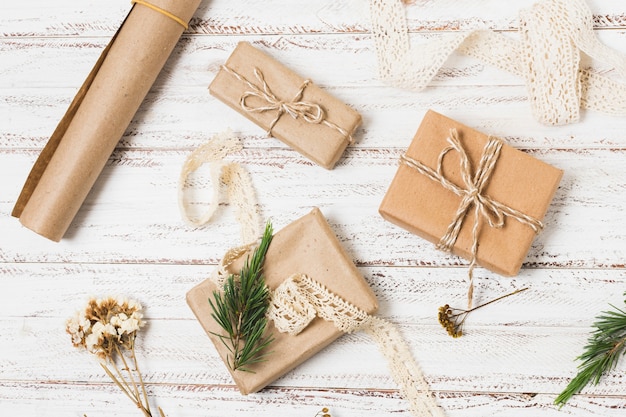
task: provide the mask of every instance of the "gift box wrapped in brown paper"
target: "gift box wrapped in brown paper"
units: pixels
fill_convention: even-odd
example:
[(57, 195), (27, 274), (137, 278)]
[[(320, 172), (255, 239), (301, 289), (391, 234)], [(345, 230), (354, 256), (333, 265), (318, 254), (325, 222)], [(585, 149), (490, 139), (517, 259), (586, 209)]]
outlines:
[[(326, 287), (330, 291), (355, 306), (370, 314), (374, 313), (378, 307), (375, 295), (344, 250), (320, 211), (316, 209), (285, 227), (275, 234), (267, 252), (264, 268), (264, 273), (267, 284), (271, 291), (292, 275), (298, 273), (305, 274)], [(251, 369), (254, 373), (242, 371), (233, 371), (226, 365), (241, 393), (246, 394), (258, 391), (309, 358), (343, 334), (333, 323), (316, 317), (301, 333), (294, 335), (278, 332), (270, 322), (269, 329), (275, 339), (268, 349), (267, 361), (252, 365)], [(226, 364), (229, 352), (220, 339), (214, 333), (221, 334), (222, 330), (211, 315), (212, 311), (208, 301), (214, 291), (219, 290), (217, 284), (210, 278), (188, 291), (187, 302), (215, 346), (218, 352)], [(238, 273), (247, 256), (246, 254), (228, 268), (230, 273)]]
[[(460, 206), (462, 197), (405, 163), (401, 163), (379, 208), (380, 214), (387, 220), (434, 243), (438, 243), (446, 233)], [(503, 144), (492, 171), (481, 194), (501, 205), (512, 209), (538, 221), (542, 220), (553, 197), (562, 176), (562, 171), (510, 146)], [(503, 227), (491, 227), (485, 218), (479, 219), (482, 223), (477, 239), (476, 263), (506, 277), (517, 275), (537, 232), (527, 223), (508, 216), (503, 216)], [(455, 128), (473, 170), (479, 165), (490, 137), (433, 111), (428, 111), (405, 154), (407, 159), (417, 161), (433, 170), (437, 169), (441, 153), (450, 146), (448, 138)], [(462, 222), (459, 234), (451, 252), (467, 259), (472, 259), (474, 208), (470, 207)], [(441, 164), (443, 176), (461, 189), (468, 187), (461, 175), (461, 161), (457, 152), (448, 152)], [(485, 210), (487, 216), (496, 217), (495, 213)]]
[(352, 135), (361, 122), (360, 114), (310, 81), (303, 78), (247, 42), (240, 42), (209, 86), (210, 93), (285, 143), (316, 163), (327, 169), (332, 169), (352, 139)]
[(201, 0), (152, 0), (148, 1), (133, 1), (134, 5), (112, 40), (104, 50), (32, 168), (12, 213), (24, 226), (54, 241), (59, 241), (64, 235), (113, 151), (174, 48)]

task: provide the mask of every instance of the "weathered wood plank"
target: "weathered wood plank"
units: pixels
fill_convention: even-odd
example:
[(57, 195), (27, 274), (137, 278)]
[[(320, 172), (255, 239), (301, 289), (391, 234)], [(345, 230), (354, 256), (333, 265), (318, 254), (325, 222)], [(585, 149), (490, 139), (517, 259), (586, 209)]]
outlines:
[[(205, 87), (211, 82), (220, 65), (224, 63), (239, 41), (249, 41), (292, 69), (325, 87), (349, 86), (362, 88), (383, 85), (378, 79), (376, 53), (371, 36), (347, 34), (343, 35), (312, 34), (304, 35), (189, 36), (185, 36), (181, 39), (156, 83), (155, 88), (178, 88), (182, 86)], [(0, 64), (0, 88), (79, 87), (109, 40), (100, 38), (23, 38), (0, 39), (0, 52), (4, 58)], [(473, 58), (455, 54), (444, 65), (433, 81), (433, 86), (468, 85), (472, 86), (483, 85), (497, 86), (508, 85), (524, 85), (523, 79), (504, 72)], [(599, 39), (607, 45), (626, 54), (626, 31), (599, 32)], [(412, 36), (411, 41), (415, 47), (431, 42), (434, 36), (420, 33)], [(604, 74), (621, 81), (612, 70), (586, 58), (583, 65), (592, 65), (601, 68)]]
[[(366, 416), (395, 415), (403, 417), (411, 416), (404, 402), (396, 392), (386, 390), (320, 389), (272, 388), (261, 393), (243, 397), (231, 387), (216, 386), (207, 384), (186, 384), (172, 385), (149, 385), (149, 392), (153, 406), (161, 406), (168, 416), (190, 416), (221, 417), (225, 415), (235, 415), (245, 417), (257, 417), (261, 415), (312, 417), (323, 407), (328, 407), (333, 416), (355, 417)], [(85, 414), (90, 417), (109, 416), (114, 409), (116, 417), (135, 417), (138, 413), (112, 384), (54, 382), (45, 384), (17, 383), (0, 383), (0, 412), (10, 412), (15, 415), (40, 415), (44, 412), (48, 414), (81, 417)], [(623, 415), (624, 397), (579, 396), (571, 400), (571, 404), (559, 410), (552, 404), (553, 395), (507, 394), (437, 393), (437, 398), (450, 417), (478, 417), (495, 414), (507, 417), (526, 415), (545, 417), (569, 416), (574, 417), (617, 417)], [(13, 396), (15, 392), (24, 393), (17, 397)]]
[[(224, 0), (204, 0), (193, 18), (188, 32), (195, 34), (228, 34), (233, 35), (291, 33), (366, 33), (370, 28), (368, 2), (353, 0), (336, 1), (328, 0), (303, 4), (276, 0), (261, 3), (250, 0), (235, 2)], [(104, 3), (94, 0), (84, 1), (79, 4), (70, 0), (58, 1), (52, 6), (45, 0), (26, 0), (3, 9), (3, 18), (0, 24), (0, 35), (7, 37), (43, 36), (112, 36), (130, 7), (126, 0), (114, 0)], [(499, 30), (515, 30), (518, 26), (518, 11), (533, 4), (534, 0), (517, 1), (513, 7), (498, 0), (476, 0), (459, 3), (453, 0), (432, 1), (414, 1), (406, 7), (409, 28), (413, 31), (439, 31), (462, 30), (483, 27)], [(594, 26), (601, 29), (625, 28), (626, 16), (619, 3), (609, 0), (595, 0), (589, 3), (594, 16)]]
[[(558, 394), (575, 373), (575, 357), (580, 354), (588, 333), (588, 329), (563, 327), (468, 326), (470, 333), (460, 339), (452, 339), (438, 326), (402, 323), (400, 327), (431, 388), (436, 391), (482, 393), (529, 393)], [(4, 335), (0, 345), (7, 358), (0, 366), (3, 381), (19, 381), (41, 383), (48, 381), (107, 382), (108, 378), (93, 356), (72, 347), (69, 337), (64, 331), (64, 319), (56, 318), (0, 318), (0, 327)], [(232, 379), (207, 336), (195, 320), (150, 320), (144, 333), (137, 342), (137, 353), (144, 378), (149, 384), (182, 384), (189, 383), (232, 386)], [(306, 362), (273, 383), (273, 387), (326, 388), (397, 390), (383, 357), (371, 340), (364, 333), (354, 333), (343, 337)], [(625, 387), (622, 375), (626, 367), (622, 363), (597, 385), (586, 388), (585, 393), (594, 395), (623, 396)], [(55, 361), (49, 360), (52, 353)]]
[[(0, 163), (7, 173), (0, 187), (1, 227), (5, 232), (0, 237), (0, 258), (5, 262), (148, 262), (197, 263), (214, 262), (227, 247), (238, 245), (238, 228), (226, 206), (211, 225), (204, 229), (190, 229), (181, 221), (176, 201), (178, 173), (186, 152), (176, 151), (126, 151), (116, 154), (105, 169), (72, 225), (67, 238), (59, 244), (52, 243), (21, 227), (17, 220), (8, 215), (36, 154), (32, 152), (0, 152)], [(429, 243), (382, 220), (376, 211), (396, 170), (397, 158), (401, 151), (351, 150), (334, 171), (324, 171), (288, 149), (250, 149), (233, 159), (245, 163), (253, 175), (263, 217), (275, 217), (278, 228), (303, 215), (314, 206), (320, 206), (360, 265), (400, 265), (453, 266), (466, 264), (456, 257), (438, 251)], [(544, 150), (537, 157), (565, 170), (566, 174), (545, 219), (546, 229), (536, 239), (526, 260), (526, 267), (582, 268), (587, 267), (608, 268), (623, 267), (622, 241), (625, 224), (623, 150)], [(193, 183), (190, 197), (200, 211), (207, 206), (210, 195), (210, 181), (200, 175)]]
[[(576, 272), (555, 270), (524, 272), (516, 279), (490, 278), (477, 280), (477, 296), (486, 299), (529, 285), (530, 290), (474, 313), (468, 320), (465, 337), (455, 340), (448, 337), (435, 321), (437, 307), (446, 302), (462, 304), (467, 286), (464, 271), (439, 268), (377, 268), (361, 269), (380, 301), (380, 315), (398, 324), (434, 389), (443, 392), (514, 393), (557, 393), (576, 370), (574, 358), (581, 352), (593, 317), (612, 303), (620, 306), (623, 299), (624, 271), (581, 270)], [(148, 324), (137, 344), (147, 382), (181, 385), (185, 383), (231, 385), (230, 378), (210, 342), (184, 302), (184, 293), (209, 274), (212, 266), (58, 264), (15, 264), (2, 267), (0, 274), (6, 289), (0, 312), (0, 349), (7, 359), (0, 366), (0, 373), (5, 381), (27, 381), (45, 385), (47, 381), (73, 381), (106, 382), (106, 377), (89, 355), (74, 349), (64, 331), (64, 321), (83, 305), (89, 295), (123, 294), (137, 298), (144, 304)], [(280, 387), (291, 387), (395, 390), (384, 361), (370, 339), (362, 333), (344, 336), (321, 353), (274, 384)], [(595, 395), (624, 395), (624, 381), (620, 376), (625, 368), (621, 364), (603, 383), (586, 391)], [(49, 352), (58, 352), (56, 361), (49, 361)]]

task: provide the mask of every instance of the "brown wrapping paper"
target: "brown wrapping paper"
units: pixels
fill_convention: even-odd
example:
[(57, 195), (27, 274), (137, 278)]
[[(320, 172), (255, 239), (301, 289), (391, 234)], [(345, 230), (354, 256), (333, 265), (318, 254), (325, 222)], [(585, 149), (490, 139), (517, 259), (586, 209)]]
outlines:
[[(140, 4), (135, 4), (116, 34), (105, 49), (76, 96), (33, 167), (11, 215), (19, 218), (23, 225), (52, 240), (60, 241), (117, 144), (165, 63), (184, 30), (182, 25), (166, 15)], [(149, 0), (152, 4), (173, 14), (185, 22), (190, 20), (201, 0)]]
[[(379, 209), (380, 214), (387, 220), (434, 243), (438, 243), (444, 235), (462, 199), (428, 177), (401, 163)], [(562, 177), (562, 171), (505, 144), (483, 194), (536, 219), (542, 220)], [(477, 263), (504, 276), (513, 276), (517, 274), (535, 236), (533, 229), (512, 218), (506, 218), (504, 228), (492, 228), (485, 222), (480, 230), (478, 240)], [(456, 128), (473, 167), (477, 166), (488, 136), (433, 111), (428, 111), (406, 153), (410, 157), (434, 169), (437, 165), (437, 159), (441, 151), (449, 145), (446, 141), (450, 128)], [(451, 252), (467, 259), (471, 259), (473, 212), (471, 209), (464, 221), (458, 238)], [(446, 177), (455, 184), (462, 186), (458, 155), (450, 155), (444, 162), (443, 166)]]
[[(371, 314), (377, 310), (378, 306), (375, 296), (364, 279), (345, 252), (320, 211), (316, 209), (276, 233), (268, 250), (264, 267), (266, 282), (270, 289), (275, 289), (286, 279), (296, 273), (303, 273), (327, 287), (330, 291), (361, 309)], [(306, 329), (296, 336), (281, 333), (276, 330), (270, 321), (269, 328), (275, 338), (269, 348), (270, 354), (267, 361), (255, 365), (251, 368), (255, 373), (233, 371), (226, 365), (242, 394), (256, 392), (308, 359), (343, 334), (332, 323), (316, 317)], [(228, 352), (219, 338), (210, 332), (222, 333), (221, 329), (212, 317), (208, 300), (217, 286), (212, 280), (208, 279), (187, 292), (188, 303), (225, 363)], [(245, 259), (244, 255), (232, 268), (229, 272), (238, 273)]]
[[(301, 116), (295, 118), (284, 112), (271, 130), (271, 134), (316, 163), (327, 169), (332, 169), (349, 143), (351, 136), (361, 122), (361, 115), (354, 110), (314, 84), (310, 82), (303, 90), (302, 97), (298, 101), (316, 104), (323, 110), (325, 123), (309, 123)], [(292, 102), (305, 81), (302, 77), (296, 74), (266, 54), (246, 42), (240, 42), (225, 64), (225, 66), (263, 90), (262, 83), (255, 74), (255, 67), (259, 70), (271, 91), (277, 99), (286, 102)], [(241, 106), (242, 97), (252, 88), (222, 67), (209, 87), (210, 93), (267, 131), (278, 114), (278, 109), (270, 109), (262, 111), (245, 111)], [(272, 107), (268, 102), (257, 97), (249, 97), (246, 103), (253, 107)], [(329, 126), (329, 123), (337, 127)]]

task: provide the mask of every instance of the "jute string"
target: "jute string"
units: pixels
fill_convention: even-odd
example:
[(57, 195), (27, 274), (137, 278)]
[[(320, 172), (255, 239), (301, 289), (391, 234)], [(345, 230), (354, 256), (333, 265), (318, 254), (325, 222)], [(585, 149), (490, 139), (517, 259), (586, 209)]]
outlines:
[[(272, 91), (266, 81), (262, 71), (255, 67), (254, 70), (255, 77), (258, 84), (253, 83), (237, 72), (223, 64), (222, 69), (246, 85), (250, 90), (243, 93), (240, 99), (239, 105), (242, 110), (247, 113), (253, 113), (276, 112), (276, 116), (271, 122), (267, 131), (268, 136), (273, 136), (272, 132), (275, 126), (283, 115), (287, 114), (296, 120), (300, 118), (306, 122), (312, 124), (322, 124), (338, 132), (352, 143), (353, 139), (350, 133), (336, 124), (326, 119), (325, 110), (318, 104), (313, 102), (301, 100), (305, 90), (312, 82), (308, 79), (304, 81), (290, 101), (284, 101), (278, 98)], [(249, 105), (249, 99), (256, 98), (265, 104), (257, 105)]]
[[(178, 201), (181, 215), (187, 224), (194, 227), (201, 227), (209, 222), (217, 210), (220, 200), (220, 191), (222, 186), (228, 189), (227, 200), (235, 206), (237, 220), (241, 227), (241, 237), (243, 242), (255, 242), (260, 233), (260, 216), (257, 209), (255, 192), (250, 175), (246, 169), (236, 162), (225, 163), (226, 157), (243, 149), (241, 142), (229, 130), (216, 135), (209, 141), (196, 149), (187, 157), (183, 165), (179, 179), (178, 190)], [(188, 177), (206, 163), (211, 164), (210, 168), (212, 188), (212, 197), (207, 211), (199, 217), (191, 217), (188, 212), (188, 204), (185, 198), (185, 190)]]
[(131, 0), (131, 4), (139, 4), (149, 8), (173, 20), (182, 26), (186, 31), (188, 28), (188, 23), (184, 21), (180, 18), (172, 13), (166, 10), (144, 0)]
[[(539, 233), (543, 227), (542, 222), (513, 208), (495, 200), (483, 192), (493, 172), (499, 157), (502, 146), (502, 140), (490, 136), (484, 148), (475, 172), (473, 173), (470, 159), (460, 141), (456, 129), (450, 129), (447, 141), (449, 145), (439, 154), (436, 169), (431, 168), (405, 154), (401, 156), (400, 162), (439, 184), (462, 199), (445, 233), (437, 245), (438, 249), (450, 252), (455, 244), (467, 215), (473, 206), (474, 218), (472, 225), (472, 235), (471, 256), (468, 271), (469, 282), (468, 297), (468, 308), (472, 308), (474, 284), (474, 276), (473, 272), (476, 265), (480, 231), (485, 220), (491, 228), (504, 228), (506, 217), (510, 217), (531, 228), (535, 233)], [(463, 186), (459, 186), (449, 180), (444, 173), (443, 165), (446, 155), (452, 151), (456, 151), (460, 159), (460, 170)]]

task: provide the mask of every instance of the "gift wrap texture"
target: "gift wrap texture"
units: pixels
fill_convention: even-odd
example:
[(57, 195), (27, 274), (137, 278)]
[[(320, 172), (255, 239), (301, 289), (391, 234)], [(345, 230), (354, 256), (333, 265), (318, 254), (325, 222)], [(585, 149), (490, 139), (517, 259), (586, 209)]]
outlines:
[[(438, 183), (405, 164), (401, 164), (379, 208), (380, 214), (387, 220), (434, 243), (438, 243), (445, 234), (461, 202), (461, 198)], [(483, 194), (534, 219), (542, 220), (562, 177), (562, 171), (510, 146), (503, 145), (491, 176), (483, 190)], [(504, 227), (498, 228), (490, 227), (486, 221), (481, 228), (478, 237), (477, 264), (505, 276), (513, 276), (517, 274), (528, 252), (536, 233), (531, 227), (513, 218), (505, 217)], [(490, 137), (431, 110), (426, 114), (416, 134), (406, 152), (407, 156), (424, 164), (432, 169), (436, 169), (441, 152), (450, 145), (447, 140), (453, 128), (457, 130), (461, 144), (465, 150), (474, 170)], [(472, 208), (470, 208), (451, 252), (471, 260), (472, 234), (474, 217)], [(447, 179), (460, 187), (464, 186), (460, 171), (460, 159), (454, 152), (450, 152), (443, 161), (443, 173)]]
[[(219, 72), (209, 87), (210, 93), (303, 155), (326, 169), (332, 169), (352, 139), (352, 135), (362, 121), (359, 113), (310, 81), (301, 77), (265, 53), (246, 42), (240, 42)], [(317, 118), (317, 112), (321, 112)]]
[[(54, 241), (61, 240), (94, 184), (116, 146), (170, 55), (183, 32), (184, 28), (180, 23), (164, 14), (142, 4), (135, 4), (113, 38), (104, 50), (48, 142), (31, 171), (13, 211), (12, 215), (19, 218), (23, 225), (43, 236)], [(190, 20), (201, 0), (162, 0), (153, 2), (154, 5), (172, 14), (185, 23)]]
[[(279, 286), (282, 282), (294, 274), (301, 273), (322, 284), (330, 291), (360, 309), (370, 314), (376, 313), (378, 306), (376, 297), (339, 242), (320, 210), (315, 208), (308, 214), (293, 222), (275, 234), (268, 250), (264, 266), (264, 273), (267, 285), (272, 290)], [(212, 333), (222, 334), (222, 330), (211, 315), (212, 311), (208, 302), (218, 288), (217, 284), (210, 278), (188, 291), (187, 302), (223, 359), (240, 391), (244, 394), (258, 391), (309, 358), (343, 334), (334, 324), (319, 318), (314, 319), (302, 332), (294, 336), (278, 332), (270, 322), (269, 327), (275, 339), (267, 350), (271, 352), (266, 361), (250, 366), (253, 372), (233, 371), (228, 367), (226, 358), (229, 352), (219, 338)], [(236, 262), (232, 264), (229, 272), (238, 273), (246, 258), (245, 254)]]

